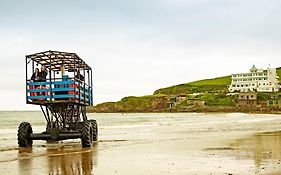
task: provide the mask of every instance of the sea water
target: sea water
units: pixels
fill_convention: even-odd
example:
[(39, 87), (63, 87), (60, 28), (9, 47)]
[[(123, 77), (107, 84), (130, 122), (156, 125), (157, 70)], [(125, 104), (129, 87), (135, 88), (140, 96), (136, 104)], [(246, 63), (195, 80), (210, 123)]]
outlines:
[[(224, 131), (231, 132), (231, 130), (238, 131), (240, 127), (246, 126), (243, 130), (248, 133), (267, 131), (272, 131), (281, 129), (281, 115), (274, 115), (256, 114), (256, 115), (237, 113), (163, 113), (134, 113), (130, 114), (114, 113), (109, 113), (95, 114), (91, 113), (87, 115), (89, 119), (96, 119), (99, 126), (99, 139), (111, 139), (116, 137), (117, 138), (124, 137), (122, 134), (130, 138), (130, 134), (135, 135), (135, 131), (140, 132), (146, 132), (153, 131), (154, 128), (159, 128), (167, 126), (171, 128), (180, 126), (186, 128), (186, 132), (201, 132), (212, 129), (212, 132), (219, 132)], [(0, 112), (0, 142), (1, 140), (0, 150), (17, 148), (17, 131), (20, 123), (26, 121), (32, 124), (33, 132), (38, 133), (43, 132), (46, 127), (46, 122), (43, 115), (40, 111), (32, 112), (24, 112)], [(272, 122), (272, 124), (261, 127), (262, 123)], [(247, 123), (252, 123), (253, 125), (247, 126)], [(150, 138), (140, 138), (145, 140)], [(34, 141), (35, 145), (38, 141)], [(39, 142), (41, 144), (45, 142)]]

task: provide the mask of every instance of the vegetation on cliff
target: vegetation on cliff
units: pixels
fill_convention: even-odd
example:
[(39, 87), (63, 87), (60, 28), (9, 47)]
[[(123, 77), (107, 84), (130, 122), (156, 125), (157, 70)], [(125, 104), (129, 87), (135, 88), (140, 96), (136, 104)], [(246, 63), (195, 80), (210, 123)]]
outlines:
[(169, 97), (164, 95), (150, 95), (148, 96), (135, 97), (135, 96), (126, 97), (117, 102), (110, 102), (99, 104), (95, 106), (88, 109), (89, 112), (158, 112), (162, 111), (166, 108), (168, 100), (169, 102)]

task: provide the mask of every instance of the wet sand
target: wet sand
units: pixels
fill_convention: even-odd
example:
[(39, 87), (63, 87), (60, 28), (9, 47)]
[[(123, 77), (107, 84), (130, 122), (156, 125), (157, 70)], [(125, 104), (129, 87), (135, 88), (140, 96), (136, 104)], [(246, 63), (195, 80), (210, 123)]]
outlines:
[[(89, 149), (81, 148), (80, 140), (73, 140), (49, 144), (42, 141), (34, 142), (33, 149), (2, 148), (0, 155), (0, 166), (1, 170), (0, 174), (46, 174), (55, 175), (59, 174), (68, 175), (85, 174), (106, 175), (110, 174), (131, 175), (151, 174), (156, 175), (171, 174), (181, 175), (196, 174), (200, 175), (211, 174), (265, 174), (272, 175), (281, 174), (281, 116), (277, 115), (257, 115), (235, 114), (136, 114), (115, 116), (115, 114), (103, 114), (106, 116), (98, 116), (98, 122), (100, 117), (101, 123), (99, 127), (100, 133), (99, 141), (94, 144), (93, 148)], [(108, 116), (108, 120), (101, 119)], [(118, 117), (123, 118), (118, 121)]]

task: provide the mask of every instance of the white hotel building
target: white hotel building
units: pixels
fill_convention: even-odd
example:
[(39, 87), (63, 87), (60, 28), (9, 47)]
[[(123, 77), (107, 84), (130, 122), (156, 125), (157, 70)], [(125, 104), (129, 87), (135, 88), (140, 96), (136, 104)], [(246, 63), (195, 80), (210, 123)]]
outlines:
[(276, 73), (276, 69), (274, 68), (269, 68), (264, 70), (262, 69), (258, 69), (254, 66), (250, 69), (250, 73), (246, 73), (232, 74), (232, 80), (231, 85), (228, 86), (229, 93), (230, 92), (278, 92), (280, 88), (279, 82), (279, 78)]

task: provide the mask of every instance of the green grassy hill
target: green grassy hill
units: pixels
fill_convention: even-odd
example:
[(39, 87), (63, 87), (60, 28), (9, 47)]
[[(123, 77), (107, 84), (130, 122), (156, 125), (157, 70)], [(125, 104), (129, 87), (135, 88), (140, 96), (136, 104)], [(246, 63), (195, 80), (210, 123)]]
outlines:
[(220, 77), (212, 79), (201, 80), (184, 84), (177, 85), (169, 87), (159, 89), (154, 92), (154, 95), (158, 94), (173, 95), (186, 94), (207, 92), (211, 93), (220, 92), (227, 92), (227, 84), (228, 86), (231, 82), (231, 76), (226, 76), (224, 77)]
[(221, 77), (210, 79), (195, 81), (187, 84), (197, 86), (212, 85), (227, 85), (231, 83), (231, 76), (224, 76), (226, 77)]
[[(208, 79), (196, 81), (184, 84), (177, 85), (169, 87), (159, 89), (154, 92), (154, 95), (158, 94), (169, 95), (189, 94), (194, 93), (207, 93), (205, 92), (214, 93), (224, 93), (228, 92), (227, 85), (229, 85), (231, 82), (231, 76), (223, 76), (225, 77), (220, 77), (212, 79)], [(281, 78), (281, 67), (280, 67), (278, 68), (277, 69), (277, 75)], [(281, 83), (281, 79), (278, 81)]]
[[(201, 80), (192, 82), (159, 89), (155, 91), (153, 95), (144, 96), (138, 97), (130, 96), (132, 97), (126, 97), (117, 102), (108, 102), (96, 105), (96, 106), (88, 108), (88, 112), (163, 112), (167, 111), (167, 104), (173, 96), (184, 94), (203, 93), (195, 98), (205, 101), (206, 106), (212, 107), (217, 106), (229, 106), (233, 107), (236, 105), (234, 96), (225, 96), (228, 92), (227, 85), (231, 84), (231, 76), (225, 76), (223, 77), (217, 77), (219, 78)], [(187, 108), (186, 100), (176, 108), (175, 111)], [(281, 76), (281, 68), (277, 68), (277, 73), (280, 78)], [(268, 98), (268, 94), (262, 94)], [(190, 94), (188, 98), (193, 98)]]

